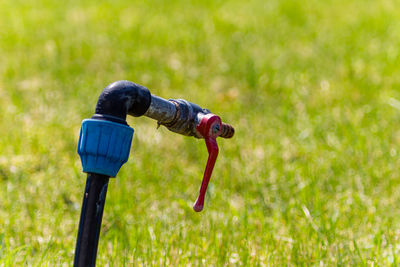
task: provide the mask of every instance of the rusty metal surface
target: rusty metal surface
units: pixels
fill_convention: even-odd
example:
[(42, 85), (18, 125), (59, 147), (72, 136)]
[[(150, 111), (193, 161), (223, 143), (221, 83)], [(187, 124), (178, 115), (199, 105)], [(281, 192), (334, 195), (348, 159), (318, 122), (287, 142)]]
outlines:
[(175, 105), (169, 101), (155, 95), (151, 95), (151, 101), (150, 105), (148, 109), (144, 115), (151, 118), (156, 120), (161, 124), (167, 124), (171, 122), (174, 118), (177, 110)]
[[(171, 131), (177, 133), (188, 136), (192, 136), (198, 138), (205, 138), (198, 132), (197, 127), (204, 116), (211, 113), (210, 110), (202, 108), (196, 104), (187, 101), (182, 99), (174, 99), (166, 100), (155, 95), (151, 95), (151, 102), (148, 109), (144, 115), (158, 121), (158, 125), (162, 125)], [(234, 134), (234, 128), (228, 124), (222, 123), (220, 137), (227, 138), (231, 138)]]
[(235, 131), (233, 126), (229, 124), (223, 123), (222, 124), (222, 132), (220, 136), (220, 137), (227, 138), (232, 138), (234, 135)]

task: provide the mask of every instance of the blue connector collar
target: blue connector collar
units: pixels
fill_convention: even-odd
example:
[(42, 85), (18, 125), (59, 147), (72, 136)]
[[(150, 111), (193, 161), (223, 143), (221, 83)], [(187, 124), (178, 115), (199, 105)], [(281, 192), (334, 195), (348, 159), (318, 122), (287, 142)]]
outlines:
[(84, 172), (101, 174), (113, 177), (115, 177), (123, 164), (128, 160), (129, 156), (132, 139), (134, 131), (131, 127), (118, 123), (103, 120), (89, 119), (85, 119), (82, 123), (78, 147), (78, 154), (80, 155), (83, 169)]

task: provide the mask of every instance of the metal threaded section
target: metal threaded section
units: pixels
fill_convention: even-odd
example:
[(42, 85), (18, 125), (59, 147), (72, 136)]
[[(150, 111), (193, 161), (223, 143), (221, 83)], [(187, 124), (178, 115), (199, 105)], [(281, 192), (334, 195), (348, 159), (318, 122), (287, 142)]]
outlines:
[(230, 124), (222, 123), (222, 132), (220, 136), (220, 137), (227, 138), (231, 138), (233, 137), (235, 132), (234, 128)]

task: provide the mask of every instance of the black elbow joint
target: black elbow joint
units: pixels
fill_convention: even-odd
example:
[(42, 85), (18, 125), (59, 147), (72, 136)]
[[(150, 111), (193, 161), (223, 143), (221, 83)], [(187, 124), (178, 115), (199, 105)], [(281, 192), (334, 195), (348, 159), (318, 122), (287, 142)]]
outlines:
[(151, 103), (151, 92), (145, 87), (132, 82), (123, 80), (115, 82), (107, 86), (100, 95), (96, 106), (95, 115), (91, 118), (95, 119), (106, 120), (124, 124), (126, 124), (126, 118), (127, 114), (137, 117), (144, 115), (148, 109)]

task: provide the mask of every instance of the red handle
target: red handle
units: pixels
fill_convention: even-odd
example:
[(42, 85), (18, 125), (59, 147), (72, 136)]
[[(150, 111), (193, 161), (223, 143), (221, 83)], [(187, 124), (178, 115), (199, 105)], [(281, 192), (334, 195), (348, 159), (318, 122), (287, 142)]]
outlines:
[(221, 120), (218, 116), (210, 113), (204, 116), (201, 120), (199, 124), (196, 128), (200, 134), (204, 137), (207, 148), (209, 155), (203, 178), (198, 197), (193, 207), (196, 212), (202, 211), (204, 206), (204, 200), (206, 192), (211, 176), (218, 154), (218, 145), (216, 139), (221, 133), (222, 129), (222, 125)]

